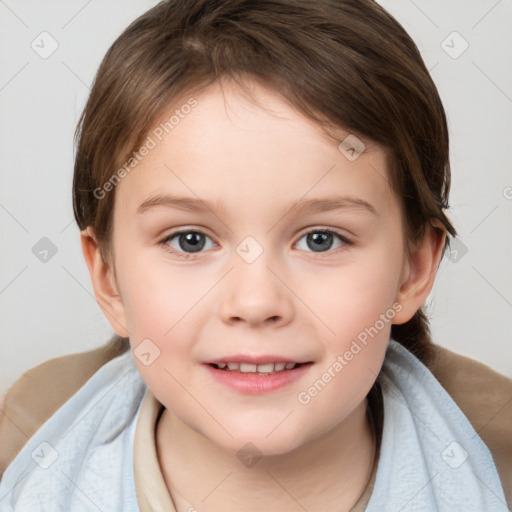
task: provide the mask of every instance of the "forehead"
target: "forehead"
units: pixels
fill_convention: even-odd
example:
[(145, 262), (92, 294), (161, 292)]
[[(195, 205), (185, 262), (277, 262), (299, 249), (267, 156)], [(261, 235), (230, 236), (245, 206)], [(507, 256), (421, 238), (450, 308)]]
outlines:
[[(255, 84), (251, 85), (250, 95), (235, 84), (217, 82), (193, 96), (195, 107), (184, 107), (192, 104), (186, 96), (162, 114), (149, 134), (152, 147), (117, 188), (118, 199), (134, 212), (146, 198), (165, 192), (203, 199), (229, 206), (230, 202), (249, 211), (253, 205), (252, 213), (257, 214), (257, 206), (267, 206), (270, 202), (277, 207), (334, 191), (351, 195), (359, 195), (368, 202), (375, 202), (383, 208), (391, 200), (392, 193), (388, 184), (385, 150), (372, 141), (360, 139), (340, 128), (329, 135), (314, 121), (301, 114), (275, 91)], [(340, 149), (339, 142), (345, 140), (362, 154), (348, 152), (344, 142)]]

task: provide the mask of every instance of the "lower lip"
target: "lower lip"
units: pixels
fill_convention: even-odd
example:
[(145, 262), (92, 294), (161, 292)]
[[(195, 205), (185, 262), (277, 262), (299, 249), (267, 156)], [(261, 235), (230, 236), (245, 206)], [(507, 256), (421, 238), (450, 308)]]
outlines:
[(241, 392), (248, 394), (261, 394), (271, 392), (285, 387), (300, 379), (309, 369), (313, 363), (307, 363), (291, 370), (286, 370), (272, 374), (244, 373), (217, 369), (207, 364), (206, 365), (212, 376), (219, 382)]

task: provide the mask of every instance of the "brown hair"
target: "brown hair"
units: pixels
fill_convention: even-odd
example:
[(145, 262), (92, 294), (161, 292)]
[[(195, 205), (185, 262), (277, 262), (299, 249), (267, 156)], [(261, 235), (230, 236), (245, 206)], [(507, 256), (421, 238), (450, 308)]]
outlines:
[[(406, 244), (419, 240), (433, 219), (438, 219), (450, 235), (455, 236), (455, 230), (445, 214), (450, 186), (449, 142), (446, 118), (440, 97), (416, 45), (400, 24), (373, 0), (167, 0), (161, 2), (133, 22), (111, 46), (100, 65), (86, 106), (79, 121), (76, 132), (77, 146), (73, 186), (74, 213), (80, 229), (94, 227), (103, 254), (107, 255), (111, 233), (115, 186), (101, 199), (95, 194), (141, 145), (152, 127), (167, 109), (225, 76), (235, 80), (248, 76), (274, 88), (295, 108), (326, 128), (341, 127), (359, 136), (381, 144), (389, 154), (389, 178), (402, 206)], [(421, 308), (408, 323), (392, 326), (391, 335), (428, 365), (432, 352), (427, 318)], [(368, 396), (375, 403), (379, 386), (378, 381)]]

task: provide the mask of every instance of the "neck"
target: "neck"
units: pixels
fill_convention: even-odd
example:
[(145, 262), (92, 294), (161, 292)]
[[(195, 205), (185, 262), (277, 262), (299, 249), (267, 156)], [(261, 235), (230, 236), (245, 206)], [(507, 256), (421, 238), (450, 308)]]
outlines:
[(205, 512), (223, 511), (227, 512), (243, 510), (249, 512), (265, 510), (296, 511), (302, 508), (306, 510), (328, 510), (349, 511), (359, 499), (370, 479), (375, 462), (375, 442), (366, 414), (366, 405), (364, 400), (345, 420), (326, 433), (290, 452), (282, 455), (264, 456), (252, 467), (245, 467), (236, 456), (221, 449), (201, 434), (187, 426), (166, 409), (163, 413), (156, 429), (157, 449), (162, 472), (177, 512), (184, 512), (196, 509)]

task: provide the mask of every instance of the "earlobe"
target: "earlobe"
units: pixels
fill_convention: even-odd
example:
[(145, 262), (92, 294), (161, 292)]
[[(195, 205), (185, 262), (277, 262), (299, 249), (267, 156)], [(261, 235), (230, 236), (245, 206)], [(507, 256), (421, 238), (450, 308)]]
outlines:
[(112, 327), (117, 334), (122, 337), (129, 337), (128, 333), (124, 308), (121, 298), (118, 292), (111, 264), (104, 261), (93, 229), (91, 226), (81, 232), (81, 242), (83, 254), (87, 265), (98, 304)]
[(409, 259), (405, 264), (403, 280), (397, 296), (396, 301), (402, 305), (401, 311), (395, 315), (393, 324), (402, 324), (410, 320), (416, 312), (426, 300), (432, 288), (439, 263), (443, 253), (443, 249), (446, 238), (446, 231), (443, 225), (439, 221), (435, 220), (427, 229), (424, 238), (413, 249)]

